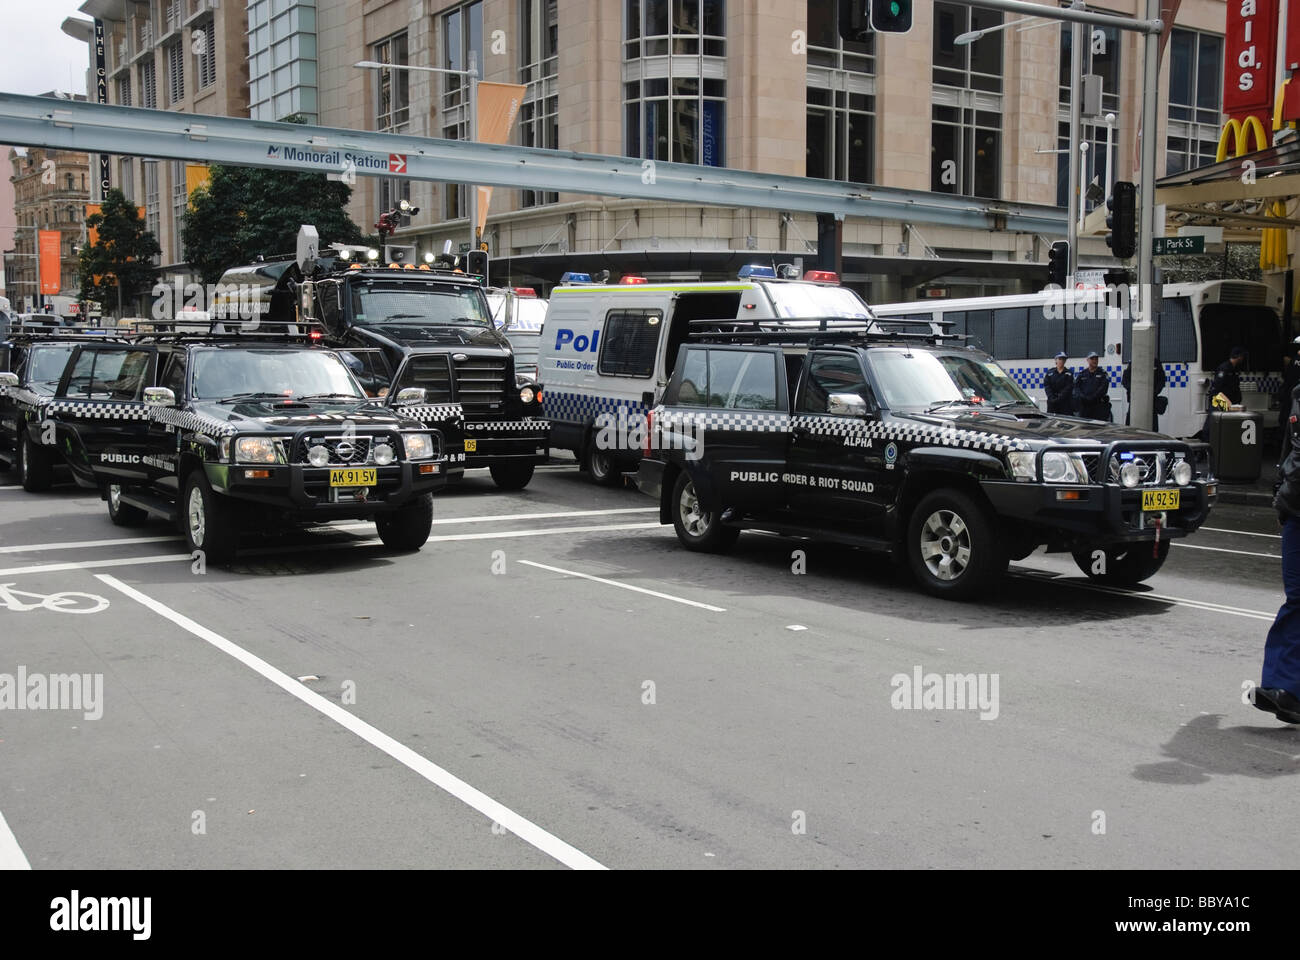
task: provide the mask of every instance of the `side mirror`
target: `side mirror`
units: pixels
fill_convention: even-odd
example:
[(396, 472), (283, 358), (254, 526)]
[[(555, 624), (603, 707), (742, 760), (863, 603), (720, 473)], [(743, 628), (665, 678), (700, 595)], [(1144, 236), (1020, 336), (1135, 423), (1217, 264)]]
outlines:
[(398, 406), (418, 405), (424, 403), (426, 399), (426, 392), (424, 388), (416, 387), (407, 387), (402, 389), (398, 392), (394, 403)]
[(150, 406), (171, 406), (175, 404), (176, 400), (173, 390), (166, 387), (147, 387), (144, 391), (144, 402)]
[(864, 417), (868, 414), (868, 406), (866, 400), (861, 395), (850, 393), (839, 393), (828, 396), (828, 413), (832, 415)]
[(19, 379), (17, 375), (11, 372), (0, 372), (0, 388), (15, 387), (19, 386)]

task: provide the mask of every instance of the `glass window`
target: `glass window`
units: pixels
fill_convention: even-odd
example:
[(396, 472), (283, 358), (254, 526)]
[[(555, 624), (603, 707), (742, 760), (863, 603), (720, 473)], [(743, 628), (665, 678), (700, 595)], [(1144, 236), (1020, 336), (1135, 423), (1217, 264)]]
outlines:
[(885, 402), (891, 409), (924, 408), (943, 402), (999, 403), (1014, 402), (1032, 405), (1031, 401), (1004, 370), (995, 363), (976, 356), (912, 351), (901, 348), (881, 348), (870, 351), (869, 360)]
[(1027, 352), (1029, 308), (1004, 308), (993, 311), (993, 356), (999, 360), (1023, 359), (1032, 355)]
[[(555, 79), (558, 72), (558, 0), (521, 0), (522, 32), (523, 39), (521, 57), (520, 82), (528, 85), (519, 112), (521, 146), (546, 149), (559, 149), (558, 102)], [(521, 206), (528, 207), (558, 202), (558, 191), (522, 190)]]
[[(482, 39), (482, 1), (477, 1), (452, 9), (442, 17), (442, 67), (451, 70), (468, 70), (472, 56), (481, 77), (485, 67)], [(442, 74), (441, 136), (446, 139), (470, 139), (470, 114), (466, 78), (455, 74)], [(444, 218), (450, 220), (468, 217), (472, 208), (470, 195), (465, 184), (447, 184), (442, 188)]]
[(964, 33), (999, 26), (1003, 21), (1002, 12), (937, 1), (934, 5), (935, 26), (933, 32), (933, 83), (939, 85), (1000, 92), (1002, 88), (1003, 31), (994, 31), (968, 44), (956, 45), (956, 38)]
[(657, 310), (610, 311), (600, 332), (601, 342), (598, 372), (605, 375), (647, 378), (653, 375), (663, 317), (662, 312)]
[(83, 350), (76, 360), (66, 392), (68, 398), (125, 401), (134, 401), (142, 398), (146, 375), (153, 352), (146, 350), (105, 349), (101, 350)]
[(678, 404), (691, 406), (705, 406), (708, 395), (708, 351), (701, 348), (687, 350), (682, 370), (682, 375), (678, 393)]
[[(377, 87), (378, 95), (376, 122), (378, 130), (386, 130), (407, 123), (409, 119), (409, 70), (380, 70)], [(375, 60), (386, 64), (405, 65), (409, 63), (407, 34), (403, 32), (374, 45)]]
[(246, 394), (268, 393), (290, 397), (300, 397), (333, 394), (361, 397), (358, 386), (339, 356), (326, 351), (274, 348), (222, 348), (196, 350), (192, 392), (196, 399), (224, 399)]
[(874, 127), (875, 119), (874, 34), (862, 42), (843, 41), (838, 32), (838, 5), (852, 0), (835, 0), (829, 3), (808, 4), (808, 63), (812, 68), (808, 72), (806, 132), (806, 175), (816, 178), (869, 184), (874, 176)]
[(828, 414), (829, 398), (832, 394), (851, 393), (863, 397), (871, 407), (870, 391), (858, 355), (852, 354), (817, 353), (812, 357), (798, 408), (800, 412)]
[(708, 408), (771, 410), (777, 409), (777, 388), (775, 354), (767, 352), (710, 350), (708, 368)]
[(161, 386), (171, 389), (178, 399), (183, 399), (185, 392), (186, 358), (185, 350), (177, 350), (172, 355), (167, 365), (166, 371), (162, 379)]
[(1091, 351), (1103, 352), (1105, 341), (1104, 331), (1105, 317), (1084, 317), (1074, 316), (1066, 319), (1066, 352), (1071, 357), (1085, 357)]
[(1170, 36), (1170, 71), (1166, 152), (1166, 175), (1214, 163), (1221, 127), (1220, 105), (1222, 94), (1223, 58), (1223, 38), (1215, 35), (1175, 27)]

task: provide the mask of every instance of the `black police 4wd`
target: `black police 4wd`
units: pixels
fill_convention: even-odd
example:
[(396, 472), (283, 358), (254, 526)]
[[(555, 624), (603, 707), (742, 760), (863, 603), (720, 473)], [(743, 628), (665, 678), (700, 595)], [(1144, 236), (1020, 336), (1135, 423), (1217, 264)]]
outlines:
[(35, 329), (20, 323), (0, 345), (0, 468), (13, 469), (20, 484), (29, 492), (47, 491), (55, 481), (56, 471), (63, 463), (63, 452), (57, 441), (54, 425), (46, 416), (46, 409), (57, 388), (66, 362), (79, 344), (111, 342), (103, 332), (52, 328), (46, 323)]
[(228, 337), (156, 337), (129, 344), (80, 345), (73, 351), (48, 410), (77, 482), (102, 489), (113, 523), (129, 526), (154, 513), (179, 524), (192, 551), (203, 551), (208, 561), (219, 562), (234, 555), (239, 531), (344, 519), (373, 519), (383, 543), (396, 550), (416, 550), (427, 541), (432, 521), (432, 492), (444, 485), (446, 463), (439, 434), (367, 397), (338, 355), (332, 351), (280, 338)]
[[(461, 479), (466, 468), (487, 467), (499, 488), (513, 490), (524, 488), (549, 453), (549, 427), (541, 412), (541, 387), (532, 380), (517, 377), (510, 342), (495, 326), (480, 280), (451, 267), (447, 258), (431, 264), (383, 264), (363, 251), (336, 249), (315, 254), (313, 244), (303, 241), (299, 261), (281, 267), (268, 298), (270, 320), (298, 320), (322, 324), (328, 344), (338, 347), (368, 393), (395, 404), (405, 388), (423, 389), (424, 401), (404, 407), (404, 413), (445, 434), (450, 462), (450, 482)], [(258, 264), (226, 272), (221, 284), (260, 283), (259, 274), (268, 274), (269, 264)]]
[(954, 346), (941, 336), (878, 336), (860, 331), (806, 332), (761, 327), (748, 333), (696, 335), (682, 349), (662, 404), (654, 412), (637, 486), (660, 501), (660, 522), (674, 524), (679, 539), (688, 549), (712, 551), (729, 548), (745, 528), (857, 545), (891, 552), (930, 594), (954, 598), (976, 596), (1004, 573), (1009, 561), (1023, 559), (1038, 547), (1070, 552), (1087, 576), (1129, 585), (1152, 576), (1167, 558), (1170, 543), (1202, 525), (1216, 496), (1206, 447), (1144, 431), (1043, 413), (987, 354)]

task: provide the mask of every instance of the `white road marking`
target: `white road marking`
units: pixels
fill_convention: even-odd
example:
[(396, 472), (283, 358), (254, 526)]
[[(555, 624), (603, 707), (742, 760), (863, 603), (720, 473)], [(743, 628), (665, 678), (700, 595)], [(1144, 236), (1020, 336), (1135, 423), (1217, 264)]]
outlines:
[(1191, 549), (1266, 558), (1277, 560), (1283, 559), (1278, 555), (1206, 546), (1187, 543), (1183, 542), (1178, 544), (1178, 549)]
[[(472, 523), (513, 521), (588, 516), (606, 516), (651, 513), (657, 512), (658, 507), (647, 507), (516, 514), (439, 518), (433, 520), (434, 525), (447, 525), (459, 523)], [(172, 542), (183, 538), (178, 534), (171, 536), (137, 537), (10, 546), (0, 547), (0, 554), (33, 553), (72, 549), (87, 549), (145, 543)], [(325, 524), (312, 529), (331, 530), (343, 530), (374, 529), (374, 524), (370, 522), (354, 523)]]
[(31, 870), (30, 864), (9, 827), (2, 813), (0, 813), (0, 870)]
[(1017, 573), (1012, 576), (1041, 581), (1046, 580), (1082, 589), (1180, 606), (1271, 622), (1275, 619), (1275, 614), (1244, 608), (1240, 608), (1198, 600), (1121, 588), (1048, 574), (1047, 576)]
[(672, 601), (715, 612), (725, 612), (725, 608), (683, 598), (614, 580), (604, 578), (521, 559), (518, 563), (569, 576), (576, 577)]
[(288, 693), (332, 720), (443, 790), (519, 837), (527, 843), (573, 869), (605, 869), (603, 865), (467, 783), (375, 727), (310, 689), (252, 653), (162, 603), (109, 575), (100, 574), (97, 579), (235, 659)]
[(1218, 532), (1276, 539), (1281, 539), (1281, 535), (1275, 534), (1235, 530), (1224, 528), (1215, 528), (1203, 526), (1197, 529), (1205, 531)]
[(0, 576), (49, 573), (99, 568), (184, 561), (193, 562), (190, 554), (177, 554), (149, 557), (127, 558), (107, 560), (38, 564), (4, 569), (0, 570)]
[(143, 543), (169, 542), (178, 540), (182, 537), (178, 534), (170, 536), (143, 537), (67, 542), (0, 547), (0, 554), (25, 553), (29, 552), (33, 553), (72, 549), (82, 549)]

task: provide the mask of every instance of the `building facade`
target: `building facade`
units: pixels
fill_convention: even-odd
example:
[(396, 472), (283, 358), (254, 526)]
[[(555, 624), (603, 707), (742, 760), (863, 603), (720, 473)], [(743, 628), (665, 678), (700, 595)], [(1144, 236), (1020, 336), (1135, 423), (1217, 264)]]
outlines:
[[(16, 310), (39, 311), (46, 302), (63, 302), (64, 298), (77, 299), (79, 292), (78, 267), (78, 249), (84, 238), (85, 206), (90, 198), (90, 165), (88, 153), (16, 147), (8, 151), (14, 197), (13, 213), (15, 224), (13, 249), (5, 254), (5, 293)], [(39, 296), (37, 281), (37, 233), (44, 230), (57, 230), (60, 234), (59, 292), (42, 300)]]

